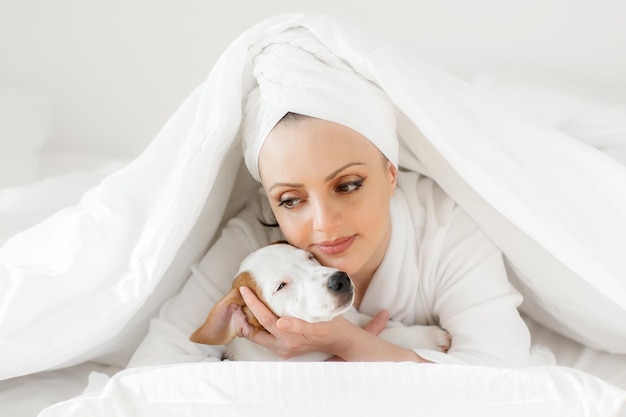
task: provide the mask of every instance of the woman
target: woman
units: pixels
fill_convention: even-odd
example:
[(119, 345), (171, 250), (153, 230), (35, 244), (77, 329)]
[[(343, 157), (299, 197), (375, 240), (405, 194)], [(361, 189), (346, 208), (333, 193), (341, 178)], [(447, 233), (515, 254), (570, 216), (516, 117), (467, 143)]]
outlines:
[[(288, 116), (273, 129), (261, 150), (259, 161), (262, 183), (277, 221), (289, 242), (314, 254), (321, 263), (347, 272), (353, 280), (356, 290), (355, 307), (359, 307), (374, 273), (382, 261), (389, 243), (391, 232), (389, 203), (396, 186), (397, 170), (380, 152), (376, 147), (356, 131), (332, 122), (308, 117)], [(313, 325), (291, 319), (284, 319), (279, 322), (250, 291), (243, 289), (242, 294), (257, 316), (271, 333), (250, 334), (251, 339), (287, 357), (309, 350), (328, 352), (346, 360), (372, 360), (376, 359), (421, 360), (412, 351), (398, 348), (375, 336), (386, 324), (388, 312), (383, 309), (369, 326), (370, 333), (363, 331), (340, 318), (323, 325)], [(366, 345), (372, 348), (368, 353), (358, 349), (351, 351), (350, 347)], [(300, 154), (307, 155), (306, 159), (292, 157)]]
[[(246, 288), (241, 288), (242, 297), (268, 332), (248, 332), (247, 337), (287, 358), (313, 351), (322, 351), (348, 361), (403, 361), (465, 363), (509, 366), (529, 363), (530, 335), (516, 308), (522, 300), (508, 282), (501, 253), (458, 206), (430, 179), (413, 172), (399, 172), (395, 110), (384, 93), (331, 53), (305, 29), (292, 29), (280, 34), (256, 52), (252, 71), (258, 83), (245, 102), (244, 155), (249, 173), (262, 184), (263, 194), (251, 199), (245, 209), (225, 227), (220, 238), (201, 261), (180, 294), (165, 305), (129, 365), (190, 360), (220, 360), (223, 348), (192, 344), (187, 340), (192, 331), (200, 324), (212, 306), (229, 288), (238, 264), (250, 251), (281, 238), (313, 253), (322, 264), (346, 271), (354, 279), (358, 311), (372, 316), (372, 320), (363, 330), (339, 317), (329, 322), (310, 324), (290, 317), (278, 319)], [(408, 336), (413, 325), (439, 325), (450, 332), (453, 341), (448, 353), (419, 349), (406, 349), (387, 342), (377, 336), (389, 320), (403, 322)], [(266, 227), (259, 219), (274, 218), (279, 228)]]

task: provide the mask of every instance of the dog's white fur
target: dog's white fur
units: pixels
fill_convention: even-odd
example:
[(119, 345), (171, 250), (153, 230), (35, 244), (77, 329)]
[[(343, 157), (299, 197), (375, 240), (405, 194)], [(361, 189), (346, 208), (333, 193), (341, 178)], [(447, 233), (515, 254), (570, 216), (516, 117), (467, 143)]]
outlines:
[[(234, 280), (232, 290), (214, 306), (203, 325), (194, 332), (190, 339), (194, 342), (215, 345), (227, 344), (225, 357), (232, 360), (252, 360), (275, 361), (283, 359), (273, 352), (239, 335), (245, 326), (262, 327), (245, 305), (239, 291), (240, 286), (249, 286), (261, 301), (279, 317), (289, 316), (312, 322), (328, 321), (340, 314), (353, 323), (362, 327), (370, 321), (372, 317), (359, 313), (352, 305), (354, 298), (354, 288), (352, 282), (346, 274), (336, 269), (323, 266), (308, 252), (285, 243), (277, 243), (257, 250), (244, 259)], [(424, 348), (447, 351), (451, 341), (449, 333), (436, 326), (412, 326), (412, 332), (399, 331), (403, 324), (390, 321), (379, 336), (393, 343), (408, 348)], [(300, 361), (319, 361), (327, 359), (329, 355), (322, 353), (313, 353), (289, 359)]]

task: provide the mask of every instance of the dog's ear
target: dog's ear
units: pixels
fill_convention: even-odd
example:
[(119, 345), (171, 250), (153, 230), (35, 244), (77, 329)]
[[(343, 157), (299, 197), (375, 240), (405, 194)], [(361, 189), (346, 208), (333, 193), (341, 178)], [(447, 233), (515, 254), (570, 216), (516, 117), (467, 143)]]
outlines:
[(243, 272), (236, 277), (233, 281), (232, 289), (216, 304), (209, 313), (205, 322), (189, 337), (192, 342), (210, 345), (220, 345), (225, 344), (231, 341), (236, 337), (241, 335), (242, 330), (246, 324), (261, 330), (263, 327), (245, 305), (244, 301), (239, 291), (239, 287), (243, 286), (247, 286), (256, 292), (256, 285), (249, 273)]

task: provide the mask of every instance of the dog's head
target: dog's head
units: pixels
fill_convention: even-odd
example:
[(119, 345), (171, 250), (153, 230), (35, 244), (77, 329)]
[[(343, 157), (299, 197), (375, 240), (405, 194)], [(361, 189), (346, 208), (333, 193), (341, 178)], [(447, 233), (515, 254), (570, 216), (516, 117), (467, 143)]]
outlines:
[(193, 342), (214, 345), (225, 344), (241, 334), (242, 328), (247, 325), (262, 329), (261, 325), (246, 306), (239, 292), (239, 287), (248, 286), (264, 304), (278, 317), (289, 316), (311, 322), (328, 321), (349, 309), (354, 299), (354, 288), (351, 280), (346, 273), (333, 268), (323, 266), (308, 252), (285, 243), (277, 243), (262, 248), (250, 254), (242, 263), (238, 274), (233, 281), (232, 288), (212, 309), (203, 325), (196, 330), (190, 338)]

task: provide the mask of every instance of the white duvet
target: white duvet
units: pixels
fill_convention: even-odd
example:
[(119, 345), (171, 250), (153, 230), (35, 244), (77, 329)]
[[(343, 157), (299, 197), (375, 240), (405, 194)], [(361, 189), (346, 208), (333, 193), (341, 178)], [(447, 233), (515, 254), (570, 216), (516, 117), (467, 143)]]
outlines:
[[(79, 204), (68, 206), (41, 223), (12, 237), (0, 249), (0, 379), (7, 379), (91, 361), (122, 366), (143, 335), (149, 318), (184, 282), (190, 264), (205, 252), (223, 222), (243, 204), (237, 197), (254, 184), (242, 166), (240, 142), (241, 101), (253, 82), (247, 63), (249, 47), (268, 35), (299, 24), (309, 28), (324, 44), (388, 93), (400, 111), (401, 167), (431, 175), (465, 210), (504, 251), (514, 284), (525, 295), (524, 314), (588, 348), (610, 352), (619, 360), (626, 352), (626, 181), (626, 168), (616, 160), (569, 135), (513, 115), (490, 95), (423, 63), (394, 46), (372, 38), (350, 25), (322, 16), (288, 15), (266, 20), (240, 36), (221, 57), (205, 82), (184, 102), (143, 154), (84, 195)], [(408, 364), (299, 364), (285, 365), (220, 363), (179, 365), (124, 371), (107, 382), (94, 377), (90, 393), (42, 412), (43, 416), (94, 415), (200, 415), (205, 409), (244, 416), (253, 405), (258, 415), (278, 415), (297, 410), (305, 414), (331, 407), (369, 412), (389, 407), (388, 395), (431, 415), (616, 415), (626, 395), (623, 389), (579, 371), (558, 367), (503, 369), (446, 366), (418, 367)], [(306, 397), (311, 381), (319, 381), (312, 394), (322, 394), (323, 402)], [(372, 396), (377, 383), (385, 381), (384, 395)], [(335, 390), (351, 385), (345, 403)], [(269, 377), (260, 391), (250, 395), (264, 375)]]

